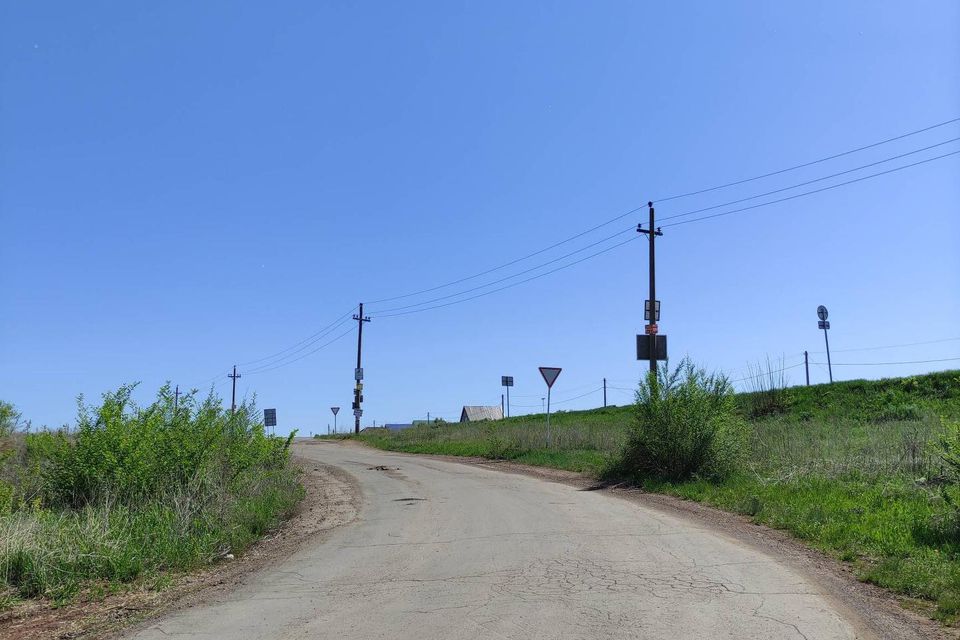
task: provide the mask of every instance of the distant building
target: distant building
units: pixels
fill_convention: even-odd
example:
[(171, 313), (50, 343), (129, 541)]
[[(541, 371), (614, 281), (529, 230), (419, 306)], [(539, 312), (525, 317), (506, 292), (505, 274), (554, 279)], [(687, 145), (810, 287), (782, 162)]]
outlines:
[(503, 412), (501, 406), (463, 406), (460, 419), (460, 423), (467, 422), (474, 422), (486, 420), (498, 420), (503, 419)]
[(384, 429), (385, 428), (390, 431), (398, 431), (410, 428), (415, 425), (412, 424), (389, 423), (384, 425)]

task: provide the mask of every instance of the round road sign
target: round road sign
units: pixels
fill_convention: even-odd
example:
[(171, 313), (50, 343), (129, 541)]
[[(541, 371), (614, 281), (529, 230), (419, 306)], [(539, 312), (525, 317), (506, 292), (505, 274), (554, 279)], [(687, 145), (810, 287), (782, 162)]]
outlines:
[(823, 305), (819, 305), (817, 308), (817, 312), (818, 318), (822, 321), (827, 320), (828, 316), (828, 312), (827, 308)]

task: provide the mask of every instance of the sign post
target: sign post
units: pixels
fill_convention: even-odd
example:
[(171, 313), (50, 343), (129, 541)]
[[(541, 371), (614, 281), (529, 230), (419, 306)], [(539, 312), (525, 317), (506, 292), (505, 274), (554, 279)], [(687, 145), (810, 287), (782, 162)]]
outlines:
[(548, 389), (546, 411), (547, 437), (547, 447), (549, 448), (551, 444), (550, 419), (550, 398), (552, 386), (559, 375), (562, 369), (558, 367), (539, 367), (539, 370), (547, 385)]
[(264, 426), (272, 428), (275, 432), (275, 427), (277, 423), (276, 416), (276, 408), (271, 409), (264, 409)]
[(819, 305), (817, 309), (817, 313), (819, 320), (818, 327), (824, 331), (824, 334), (828, 364), (828, 368), (829, 380), (831, 384), (833, 383), (832, 374), (832, 366), (829, 348), (828, 331), (830, 328), (830, 324), (828, 320), (828, 309), (823, 305)]
[(509, 389), (514, 385), (514, 380), (512, 376), (501, 376), (501, 385), (506, 388), (506, 417), (510, 417)]
[(337, 415), (339, 411), (340, 407), (338, 406), (334, 406), (336, 407), (331, 407), (331, 410), (334, 416), (334, 434), (338, 433), (337, 432)]

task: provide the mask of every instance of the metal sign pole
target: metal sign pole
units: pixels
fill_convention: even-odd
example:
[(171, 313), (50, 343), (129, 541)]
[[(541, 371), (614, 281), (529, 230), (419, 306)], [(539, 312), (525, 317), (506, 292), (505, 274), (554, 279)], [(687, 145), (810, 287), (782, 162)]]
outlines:
[(825, 341), (828, 364), (828, 372), (831, 385), (833, 381), (832, 374), (832, 367), (829, 347), (828, 332), (830, 325), (828, 320), (829, 314), (828, 309), (823, 305), (819, 305), (817, 309), (817, 313), (819, 320), (819, 328), (823, 329)]
[(550, 408), (551, 388), (562, 370), (560, 367), (540, 367), (539, 369), (542, 376), (548, 387), (546, 410), (547, 418), (547, 448), (551, 446)]
[(829, 347), (828, 332), (827, 328), (825, 327), (823, 328), (825, 340), (828, 364), (828, 368), (829, 380), (831, 384), (833, 383), (832, 372), (832, 367)]
[(549, 448), (551, 445), (550, 416), (550, 403), (551, 389), (552, 388), (548, 387), (547, 402), (547, 447)]

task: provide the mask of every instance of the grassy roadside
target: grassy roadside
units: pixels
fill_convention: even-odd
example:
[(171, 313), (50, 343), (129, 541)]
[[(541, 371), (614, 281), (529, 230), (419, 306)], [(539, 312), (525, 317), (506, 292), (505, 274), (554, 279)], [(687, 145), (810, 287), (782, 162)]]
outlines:
[(26, 432), (10, 405), (0, 404), (0, 611), (28, 598), (43, 598), (56, 605), (79, 599), (98, 599), (104, 595), (137, 586), (155, 587), (164, 583), (165, 572), (192, 569), (242, 551), (292, 512), (303, 495), (296, 472), (289, 462), (289, 441), (266, 436), (252, 404), (241, 406), (232, 416), (215, 397), (182, 396), (175, 411), (171, 389), (161, 388), (156, 401), (147, 407), (135, 407), (130, 398), (132, 387), (105, 394), (100, 406), (82, 407), (75, 427), (69, 430)]
[[(719, 480), (694, 479), (676, 482), (637, 480), (645, 489), (698, 501), (751, 517), (756, 522), (787, 530), (814, 547), (853, 564), (860, 579), (933, 603), (933, 616), (950, 625), (960, 621), (960, 527), (956, 487), (949, 484), (944, 463), (934, 449), (950, 421), (960, 419), (960, 371), (951, 371), (907, 378), (872, 381), (854, 381), (812, 387), (768, 388), (735, 397), (738, 411), (748, 423), (745, 463), (739, 471)], [(634, 406), (561, 413), (551, 417), (552, 446), (547, 449), (544, 416), (526, 416), (488, 423), (421, 426), (400, 432), (368, 432), (360, 438), (378, 448), (418, 453), (478, 456), (603, 475), (620, 454), (636, 417)]]

